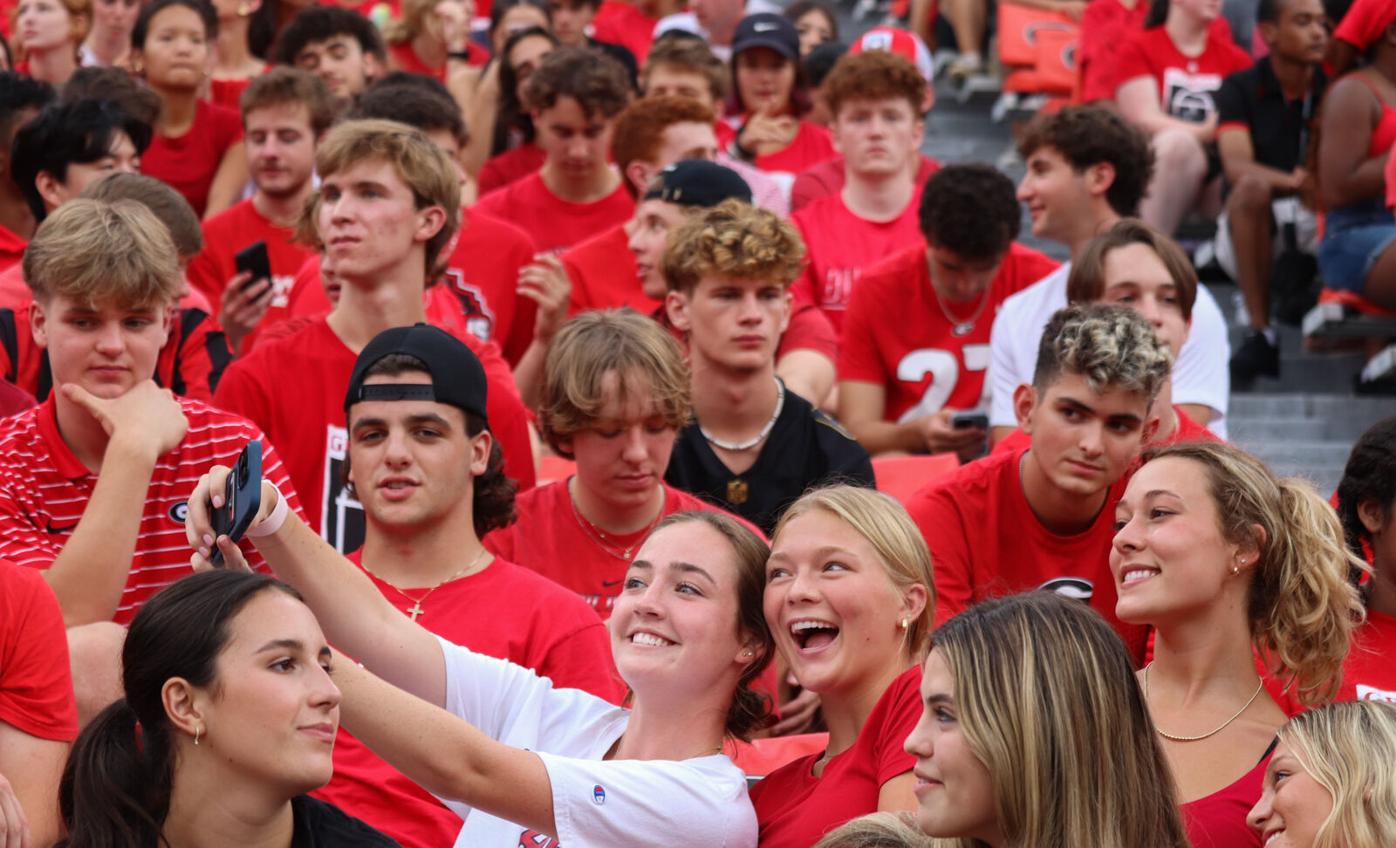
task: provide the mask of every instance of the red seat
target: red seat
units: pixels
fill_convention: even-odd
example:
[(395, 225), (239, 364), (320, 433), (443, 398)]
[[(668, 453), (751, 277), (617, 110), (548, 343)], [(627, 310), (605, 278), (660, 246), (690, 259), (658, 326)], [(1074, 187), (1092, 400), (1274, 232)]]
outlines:
[(872, 462), (878, 490), (890, 495), (905, 505), (913, 494), (929, 482), (954, 472), (960, 464), (956, 455), (949, 453), (927, 455), (884, 457), (873, 458)]
[(1001, 3), (998, 8), (998, 52), (1001, 63), (1006, 67), (1019, 66), (1036, 66), (1039, 61), (1039, 42), (1046, 33), (1067, 33), (1073, 41), (1079, 34), (1079, 25), (1065, 14), (1050, 12), (1009, 3)]
[(749, 777), (764, 777), (780, 767), (801, 757), (825, 751), (828, 744), (828, 733), (813, 733), (755, 740), (751, 743), (729, 740), (723, 749), (737, 766)]

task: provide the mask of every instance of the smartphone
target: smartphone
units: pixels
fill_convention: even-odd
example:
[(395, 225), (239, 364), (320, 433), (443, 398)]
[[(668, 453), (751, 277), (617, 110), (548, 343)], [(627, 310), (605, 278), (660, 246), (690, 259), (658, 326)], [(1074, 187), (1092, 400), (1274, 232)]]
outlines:
[[(252, 440), (247, 443), (226, 480), (224, 494), (224, 506), (213, 511), (212, 520), (214, 538), (225, 535), (235, 542), (242, 538), (260, 508), (262, 472), (262, 446), (259, 440)], [(210, 558), (211, 564), (221, 567), (223, 563), (221, 552), (215, 547)]]
[(251, 278), (241, 286), (242, 290), (246, 290), (263, 279), (270, 279), (271, 273), (269, 258), (266, 242), (259, 240), (240, 250), (235, 256), (235, 268), (237, 272), (251, 272)]
[(958, 412), (953, 414), (952, 419), (952, 427), (956, 429), (965, 429), (972, 428), (987, 429), (989, 425), (989, 420), (986, 414), (979, 412)]

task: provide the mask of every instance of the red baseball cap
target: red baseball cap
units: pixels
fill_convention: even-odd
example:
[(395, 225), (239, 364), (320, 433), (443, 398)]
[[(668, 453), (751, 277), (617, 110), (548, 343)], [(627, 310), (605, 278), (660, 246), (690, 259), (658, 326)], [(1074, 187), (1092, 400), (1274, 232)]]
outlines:
[(929, 85), (932, 81), (934, 70), (934, 64), (930, 51), (922, 40), (914, 34), (906, 30), (884, 25), (873, 28), (854, 41), (848, 51), (851, 55), (874, 50), (884, 50), (901, 56), (911, 62), (923, 76)]

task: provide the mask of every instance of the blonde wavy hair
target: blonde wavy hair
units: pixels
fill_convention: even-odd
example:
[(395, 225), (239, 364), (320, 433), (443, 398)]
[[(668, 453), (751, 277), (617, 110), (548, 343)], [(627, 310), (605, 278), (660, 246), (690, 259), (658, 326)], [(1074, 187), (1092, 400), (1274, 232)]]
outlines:
[(1372, 700), (1336, 703), (1295, 716), (1278, 731), (1279, 742), (1287, 746), (1308, 773), (1333, 797), (1334, 807), (1317, 832), (1313, 848), (1348, 848), (1352, 846), (1396, 846), (1396, 772), (1391, 765), (1396, 762), (1396, 705)]
[(716, 206), (699, 212), (672, 233), (662, 261), (662, 269), (669, 291), (691, 293), (702, 278), (712, 276), (734, 279), (771, 281), (787, 287), (801, 274), (806, 248), (798, 232), (793, 226), (771, 212), (734, 199), (729, 199)]
[(927, 591), (927, 602), (921, 613), (908, 624), (905, 643), (908, 660), (924, 655), (934, 619), (935, 599), (931, 558), (924, 538), (902, 504), (884, 493), (858, 486), (839, 484), (810, 490), (787, 508), (776, 525), (771, 536), (773, 544), (787, 524), (796, 517), (815, 510), (822, 510), (836, 516), (871, 544), (883, 564), (888, 577), (901, 591), (913, 585), (922, 585)]
[(587, 311), (568, 321), (558, 332), (547, 352), (537, 419), (546, 442), (558, 453), (571, 459), (571, 452), (562, 446), (562, 440), (581, 430), (596, 425), (606, 399), (603, 385), (607, 374), (617, 374), (616, 401), (623, 406), (631, 396), (653, 403), (666, 425), (677, 429), (687, 424), (691, 411), (689, 373), (677, 341), (657, 322), (628, 308)]
[(1277, 479), (1264, 463), (1240, 449), (1222, 442), (1191, 442), (1152, 448), (1144, 452), (1143, 463), (1164, 458), (1181, 458), (1197, 463), (1204, 468), (1224, 539), (1233, 544), (1253, 547), (1259, 552), (1249, 589), (1247, 613), (1253, 642), (1271, 670), (1296, 688), (1299, 699), (1309, 706), (1331, 702), (1341, 681), (1342, 665), (1348, 653), (1353, 630), (1365, 617), (1364, 607), (1349, 575), (1371, 569), (1347, 547), (1342, 525), (1332, 507), (1304, 479), (1292, 478)]
[(920, 831), (914, 824), (914, 813), (877, 812), (850, 820), (827, 834), (816, 843), (812, 848), (934, 848), (935, 841)]
[(1116, 387), (1140, 394), (1152, 403), (1171, 372), (1172, 354), (1158, 338), (1149, 322), (1132, 309), (1116, 305), (1093, 303), (1068, 306), (1056, 312), (1043, 330), (1032, 384), (1040, 395), (1066, 371), (1081, 375), (1093, 391), (1101, 393)]
[[(971, 749), (990, 773), (999, 830), (1006, 845), (1040, 848), (1185, 848), (1188, 844), (1171, 775), (1123, 643), (1104, 620), (1085, 605), (1047, 591), (1033, 591), (977, 604), (943, 624), (932, 636), (933, 651), (940, 651), (955, 681), (954, 697), (961, 726)], [(978, 839), (937, 839), (937, 848), (985, 848)]]

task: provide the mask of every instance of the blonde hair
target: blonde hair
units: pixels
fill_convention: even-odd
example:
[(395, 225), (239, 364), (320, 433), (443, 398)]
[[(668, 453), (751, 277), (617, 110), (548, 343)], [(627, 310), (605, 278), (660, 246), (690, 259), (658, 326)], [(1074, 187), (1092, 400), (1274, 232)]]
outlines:
[(907, 658), (918, 658), (924, 653), (934, 619), (935, 599), (931, 558), (924, 538), (902, 504), (886, 494), (863, 487), (841, 484), (810, 490), (787, 508), (772, 531), (773, 544), (790, 520), (816, 509), (823, 510), (840, 519), (872, 546), (881, 560), (888, 577), (902, 591), (913, 585), (922, 585), (927, 591), (927, 602), (923, 610), (908, 626), (906, 636)]
[(1396, 846), (1396, 774), (1391, 765), (1396, 762), (1396, 706), (1375, 700), (1336, 703), (1295, 716), (1277, 732), (1279, 741), (1290, 749), (1310, 776), (1333, 797), (1333, 809), (1317, 831), (1313, 848), (1346, 848), (1350, 846)]
[(715, 276), (745, 280), (757, 279), (771, 281), (787, 287), (801, 274), (806, 250), (798, 231), (790, 224), (771, 212), (734, 199), (728, 199), (714, 207), (700, 211), (671, 234), (662, 262), (663, 275), (670, 291), (691, 292), (704, 276)]
[(853, 819), (826, 834), (813, 848), (933, 848), (935, 841), (920, 831), (914, 823), (914, 813), (878, 812)]
[(390, 21), (384, 26), (384, 40), (389, 44), (395, 45), (411, 41), (425, 30), (426, 18), (432, 11), (439, 0), (402, 0), (400, 17)]
[[(1046, 848), (1186, 848), (1188, 842), (1180, 816), (1172, 778), (1123, 643), (1105, 621), (1085, 605), (1046, 591), (1034, 591), (977, 604), (943, 624), (932, 636), (933, 651), (940, 651), (954, 678), (959, 721), (971, 749), (991, 774), (997, 823), (1007, 845)], [(956, 848), (980, 848), (977, 840), (961, 838), (938, 843)]]
[[(429, 282), (441, 272), (436, 263), (459, 228), (461, 220), (461, 201), (459, 176), (448, 155), (443, 152), (419, 130), (399, 122), (377, 119), (343, 121), (331, 129), (316, 150), (316, 172), (322, 180), (365, 160), (377, 160), (389, 163), (412, 192), (417, 210), (440, 206), (445, 215), (445, 224), (426, 244), (426, 271)], [(318, 187), (307, 200), (301, 215), (316, 214), (320, 194)]]
[(1254, 546), (1258, 553), (1249, 589), (1247, 611), (1253, 641), (1273, 672), (1287, 677), (1303, 702), (1309, 706), (1329, 702), (1337, 692), (1353, 629), (1365, 615), (1358, 591), (1349, 580), (1349, 574), (1370, 569), (1346, 547), (1342, 525), (1332, 507), (1306, 481), (1296, 478), (1277, 479), (1264, 463), (1236, 447), (1220, 442), (1190, 442), (1149, 449), (1144, 453), (1143, 462), (1172, 457), (1190, 460), (1204, 467), (1222, 535), (1229, 543)]
[(593, 425), (599, 419), (605, 400), (603, 385), (606, 375), (614, 372), (617, 378), (616, 401), (624, 405), (632, 393), (639, 399), (653, 401), (666, 425), (678, 429), (688, 422), (691, 410), (689, 374), (679, 345), (659, 323), (628, 308), (584, 312), (566, 323), (556, 335), (546, 355), (538, 418), (544, 438), (555, 451), (570, 458), (571, 453), (561, 446), (561, 440)]
[(1042, 333), (1033, 380), (1034, 387), (1040, 395), (1066, 371), (1081, 375), (1092, 390), (1101, 393), (1116, 387), (1143, 395), (1151, 404), (1171, 372), (1172, 354), (1158, 338), (1149, 322), (1133, 310), (1122, 306), (1094, 303), (1068, 306), (1054, 313)]
[(148, 207), (134, 200), (103, 201), (80, 197), (62, 204), (40, 224), (22, 259), (23, 274), (36, 302), (47, 304), (57, 294), (87, 305), (112, 304), (130, 308), (164, 308), (177, 302), (184, 284), (170, 231)]

